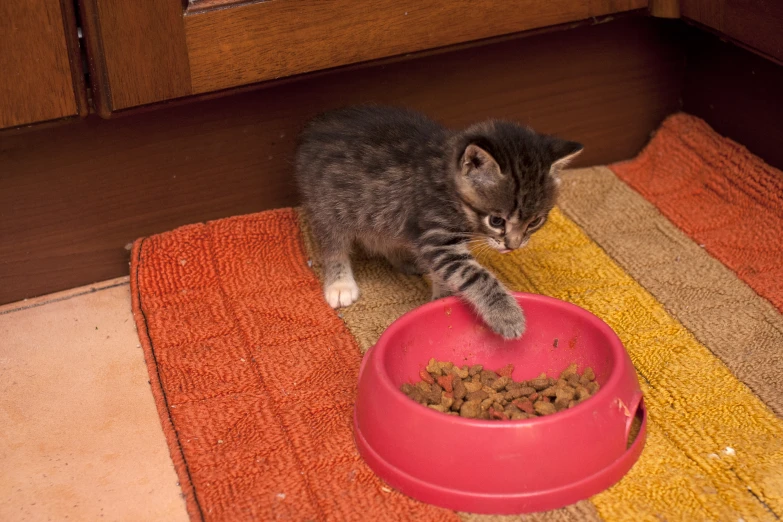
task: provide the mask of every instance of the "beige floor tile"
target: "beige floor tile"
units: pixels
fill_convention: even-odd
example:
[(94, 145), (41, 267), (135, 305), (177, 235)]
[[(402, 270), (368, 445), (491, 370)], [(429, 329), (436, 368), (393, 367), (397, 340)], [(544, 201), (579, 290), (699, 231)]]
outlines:
[(176, 522), (188, 519), (148, 383), (148, 377), (131, 314), (127, 278), (0, 307), (0, 521), (78, 520), (157, 521)]

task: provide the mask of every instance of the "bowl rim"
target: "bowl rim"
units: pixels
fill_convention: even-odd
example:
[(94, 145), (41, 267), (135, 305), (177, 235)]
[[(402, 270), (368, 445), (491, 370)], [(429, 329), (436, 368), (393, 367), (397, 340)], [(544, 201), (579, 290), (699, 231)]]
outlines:
[[(370, 358), (370, 351), (375, 352), (371, 361), (366, 361), (374, 366), (374, 371), (379, 377), (380, 385), (395, 398), (398, 404), (409, 404), (419, 408), (418, 413), (429, 416), (434, 421), (446, 421), (456, 424), (497, 429), (517, 428), (521, 426), (538, 426), (566, 420), (583, 412), (584, 408), (593, 400), (607, 395), (614, 386), (622, 377), (622, 371), (613, 371), (604, 385), (591, 397), (571, 408), (547, 416), (512, 420), (499, 420), (471, 419), (442, 413), (415, 402), (406, 396), (394, 385), (383, 362), (383, 353), (389, 345), (387, 339), (434, 308), (451, 305), (469, 307), (469, 305), (456, 296), (450, 296), (426, 303), (406, 313), (393, 322), (382, 334), (376, 343), (370, 349), (365, 357)], [(546, 305), (562, 309), (586, 319), (604, 333), (615, 361), (621, 366), (627, 364), (628, 355), (621, 340), (610, 326), (600, 318), (587, 310), (567, 301), (544, 295), (521, 292), (510, 292), (517, 300), (521, 298), (525, 301), (537, 301)]]

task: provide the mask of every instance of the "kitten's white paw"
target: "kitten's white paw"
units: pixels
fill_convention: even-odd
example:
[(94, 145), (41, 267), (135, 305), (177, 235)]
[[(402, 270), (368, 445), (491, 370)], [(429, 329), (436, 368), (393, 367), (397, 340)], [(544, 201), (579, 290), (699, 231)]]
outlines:
[(332, 308), (347, 307), (356, 301), (359, 296), (359, 289), (355, 281), (352, 279), (350, 280), (335, 281), (326, 287), (324, 293), (326, 300)]

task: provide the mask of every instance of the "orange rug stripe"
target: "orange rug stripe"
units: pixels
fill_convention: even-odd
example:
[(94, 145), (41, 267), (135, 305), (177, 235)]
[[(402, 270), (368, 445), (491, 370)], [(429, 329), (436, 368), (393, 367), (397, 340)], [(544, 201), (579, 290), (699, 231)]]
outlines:
[(770, 301), (779, 311), (783, 312), (783, 209), (783, 173), (766, 164), (742, 146), (717, 134), (703, 120), (684, 114), (675, 114), (665, 121), (650, 143), (636, 159), (610, 166), (618, 176), (653, 204), (672, 222), (733, 271), (760, 295)]
[(152, 389), (192, 520), (227, 521), (245, 520), (422, 521), (459, 521), (455, 513), (418, 503), (385, 487), (361, 460), (352, 440), (351, 416), (361, 355), (355, 340), (323, 299), (319, 282), (306, 264), (295, 213), (287, 209), (190, 226), (135, 242), (131, 259), (133, 310), (151, 377)]

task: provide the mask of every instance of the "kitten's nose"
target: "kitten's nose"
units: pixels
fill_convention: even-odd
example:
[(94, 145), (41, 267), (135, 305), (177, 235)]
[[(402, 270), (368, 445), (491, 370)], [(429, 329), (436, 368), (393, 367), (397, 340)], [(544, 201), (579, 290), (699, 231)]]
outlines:
[(518, 249), (522, 242), (522, 234), (507, 234), (505, 238), (505, 245), (509, 250), (513, 250)]

